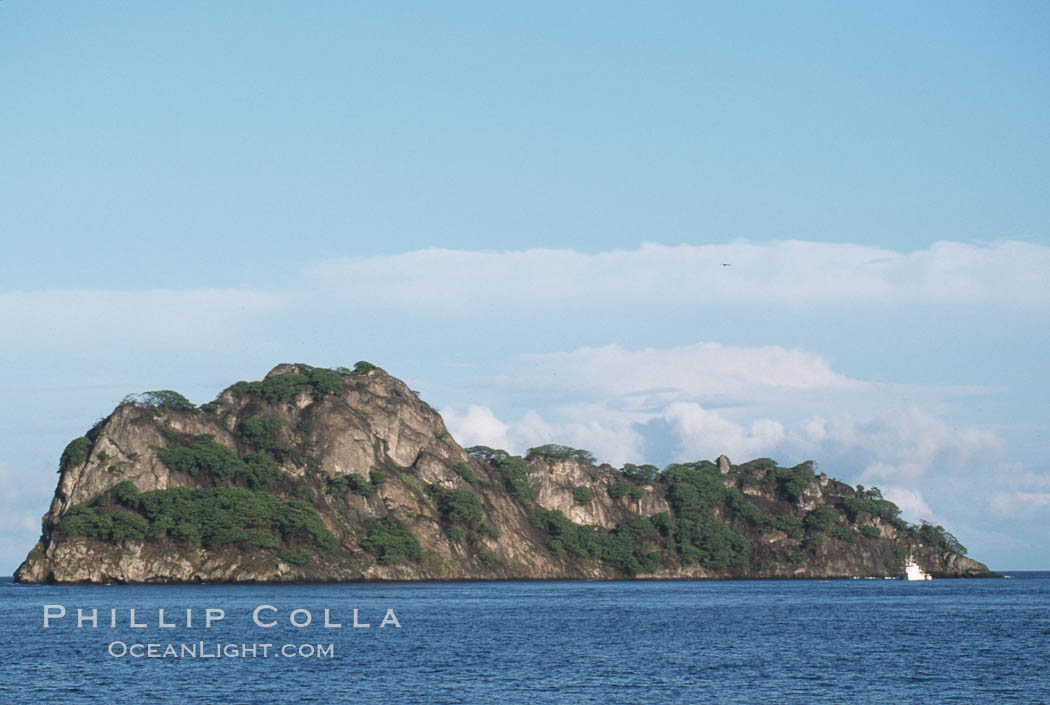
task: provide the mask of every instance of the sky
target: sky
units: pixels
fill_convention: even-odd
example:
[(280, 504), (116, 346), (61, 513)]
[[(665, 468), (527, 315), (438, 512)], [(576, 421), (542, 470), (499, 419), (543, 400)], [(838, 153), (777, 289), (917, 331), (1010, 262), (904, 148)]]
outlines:
[(1046, 3), (557, 3), (5, 2), (0, 4), (0, 427), (0, 574), (11, 574), (36, 540), (56, 482), (60, 451), (130, 393), (174, 388), (200, 404), (237, 380), (258, 379), (280, 361), (339, 367), (367, 359), (406, 381), (443, 414), (456, 440), (522, 451), (548, 441), (583, 447), (611, 464), (772, 457), (789, 466), (810, 458), (832, 477), (883, 489), (909, 520), (941, 523), (993, 570), (1050, 569), (1050, 407), (1043, 396), (1050, 373), (1050, 49)]

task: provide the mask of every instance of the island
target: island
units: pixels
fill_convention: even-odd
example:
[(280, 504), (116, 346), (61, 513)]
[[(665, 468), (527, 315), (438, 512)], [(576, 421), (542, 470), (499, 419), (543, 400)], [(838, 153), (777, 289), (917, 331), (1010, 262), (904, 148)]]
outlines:
[(691, 579), (895, 577), (912, 561), (932, 577), (990, 577), (988, 567), (970, 558), (957, 539), (939, 525), (908, 523), (877, 488), (854, 487), (817, 472), (812, 461), (786, 468), (765, 457), (734, 465), (726, 456), (666, 466), (599, 464), (588, 451), (560, 445), (533, 447), (523, 456), (482, 446), (463, 449), (449, 433), (439, 414), (402, 381), (368, 362), (331, 370), (304, 364), (279, 364), (260, 381), (236, 383), (200, 407), (170, 389), (133, 395), (63, 450), (55, 495), (42, 523), (42, 536), (15, 574), (16, 582), (31, 583), (349, 582), (353, 581)]

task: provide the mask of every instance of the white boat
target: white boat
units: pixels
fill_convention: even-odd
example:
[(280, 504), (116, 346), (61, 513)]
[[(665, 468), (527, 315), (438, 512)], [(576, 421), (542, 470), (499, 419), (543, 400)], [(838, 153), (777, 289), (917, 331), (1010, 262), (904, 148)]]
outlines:
[(909, 556), (908, 561), (905, 567), (904, 578), (909, 581), (925, 581), (932, 580), (932, 576), (925, 572), (916, 562), (912, 556)]

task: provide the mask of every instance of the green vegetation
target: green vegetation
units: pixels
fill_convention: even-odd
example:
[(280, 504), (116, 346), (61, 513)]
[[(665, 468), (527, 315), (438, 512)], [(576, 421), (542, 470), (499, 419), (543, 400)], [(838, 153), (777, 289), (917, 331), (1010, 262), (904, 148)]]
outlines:
[(110, 515), (112, 517), (111, 538), (112, 542), (117, 542), (127, 539), (140, 540), (146, 537), (149, 532), (149, 524), (147, 520), (137, 515), (125, 512), (120, 512)]
[(299, 364), (300, 369), (305, 372), (313, 389), (315, 399), (319, 399), (326, 395), (333, 395), (340, 396), (346, 393), (345, 387), (340, 373), (331, 369), (310, 367)]
[(270, 453), (278, 462), (284, 462), (292, 455), (293, 449), (289, 445), (279, 442), (275, 438), (275, 434), (286, 425), (284, 420), (279, 418), (255, 417), (246, 419), (238, 426), (238, 434), (241, 442), (250, 448)]
[(82, 464), (87, 460), (94, 442), (87, 437), (78, 437), (70, 442), (64, 450), (61, 456), (59, 466), (59, 471)]
[(812, 461), (806, 461), (790, 469), (777, 467), (772, 467), (772, 476), (776, 483), (778, 492), (783, 499), (792, 502), (797, 501), (814, 478)]
[(248, 446), (257, 449), (267, 449), (274, 441), (273, 436), (278, 430), (286, 425), (284, 420), (279, 418), (256, 417), (243, 420), (238, 428), (239, 438)]
[(229, 389), (235, 398), (250, 394), (273, 404), (290, 403), (309, 388), (317, 401), (326, 395), (341, 395), (345, 393), (345, 387), (340, 374), (334, 370), (298, 364), (299, 373), (283, 373), (270, 376), (263, 380), (254, 382), (238, 382)]
[(963, 555), (967, 554), (967, 548), (959, 542), (957, 538), (939, 525), (933, 525), (927, 522), (923, 521), (918, 530), (918, 536), (924, 542), (934, 547), (941, 548), (956, 552)]
[(709, 463), (705, 465), (698, 464), (674, 464), (665, 469), (660, 478), (667, 486), (667, 499), (677, 515), (704, 513), (724, 503), (730, 495), (717, 468)]
[(66, 513), (57, 530), (68, 536), (83, 536), (113, 542), (128, 539), (172, 540), (211, 549), (227, 544), (240, 544), (267, 548), (303, 544), (325, 551), (335, 548), (335, 538), (324, 526), (315, 508), (298, 500), (282, 501), (266, 492), (237, 488), (209, 488), (193, 490), (181, 487), (139, 493), (129, 481), (112, 488), (107, 498), (113, 503), (103, 502), (93, 507), (74, 507)]
[(602, 560), (614, 566), (626, 574), (631, 575), (656, 572), (662, 567), (662, 557), (660, 552), (652, 549), (652, 543), (660, 534), (649, 518), (641, 517), (619, 525), (602, 539), (600, 556)]
[(107, 419), (101, 418), (95, 422), (85, 435), (92, 443), (92, 444), (96, 442), (101, 432), (101, 430)]
[(276, 555), (282, 560), (291, 564), (301, 566), (306, 565), (312, 562), (313, 556), (305, 549), (300, 547), (293, 551), (276, 551)]
[(589, 464), (595, 464), (596, 460), (592, 453), (588, 451), (557, 444), (547, 444), (541, 446), (530, 448), (525, 457), (526, 461), (538, 457), (554, 460), (572, 459)]
[(783, 515), (772, 515), (772, 528), (785, 533), (794, 538), (798, 538), (802, 536), (804, 531), (804, 518), (784, 513)]
[(644, 484), (648, 484), (656, 480), (660, 472), (656, 466), (648, 464), (639, 466), (628, 463), (621, 468), (621, 472), (630, 480)]
[(137, 501), (139, 495), (139, 491), (136, 485), (130, 481), (125, 480), (112, 487), (109, 492), (110, 497), (119, 503), (127, 506), (131, 506), (133, 502)]
[(453, 544), (469, 538), (473, 544), (477, 537), (495, 539), (500, 536), (499, 529), (489, 524), (483, 523), (484, 515), (481, 503), (476, 494), (466, 489), (447, 490), (436, 484), (430, 484), (425, 488), (426, 494), (436, 501), (441, 521), (446, 535)]
[(771, 525), (771, 517), (763, 513), (761, 509), (752, 503), (741, 500), (734, 504), (735, 516), (737, 519), (741, 519), (756, 527), (767, 528)]
[(264, 488), (277, 481), (281, 475), (275, 462), (265, 453), (258, 451), (240, 459), (233, 450), (223, 445), (216, 443), (212, 435), (201, 435), (194, 438), (190, 444), (160, 451), (157, 456), (163, 464), (171, 470), (185, 472), (194, 477), (210, 477), (214, 485), (221, 485), (229, 483), (242, 484), (252, 488)]
[(869, 525), (861, 526), (860, 533), (865, 537), (871, 539), (876, 539), (881, 538), (881, 531), (877, 527)]
[(563, 555), (567, 550), (582, 558), (590, 558), (595, 556), (599, 553), (598, 535), (594, 527), (577, 525), (566, 517), (560, 510), (555, 510), (535, 516), (534, 524), (539, 528), (546, 531), (550, 537), (546, 543), (549, 550), (556, 555)]
[(196, 413), (200, 410), (180, 393), (170, 390), (158, 390), (125, 396), (121, 404), (129, 404), (144, 408), (161, 408)]
[(431, 500), (438, 500), (445, 494), (445, 488), (437, 483), (428, 483), (424, 488), (425, 493)]
[(702, 515), (695, 515), (691, 517), (675, 518), (673, 525), (673, 533), (674, 545), (683, 563), (698, 563), (706, 568), (717, 569), (747, 564), (750, 548), (746, 539), (721, 522), (711, 517)]
[(855, 543), (861, 539), (858, 534), (849, 530), (847, 527), (836, 524), (828, 529), (827, 534), (832, 537), (837, 539), (851, 543)]
[(851, 521), (856, 521), (860, 515), (866, 513), (884, 520), (899, 529), (907, 529), (907, 524), (900, 517), (900, 510), (894, 503), (884, 499), (880, 491), (876, 486), (866, 490), (861, 486), (857, 486), (857, 495), (846, 500), (843, 507)]
[(78, 505), (66, 512), (59, 525), (58, 531), (67, 536), (84, 536), (99, 540), (116, 542), (127, 538), (134, 539), (143, 539), (148, 535), (149, 525), (143, 518), (125, 512), (100, 514), (88, 507)]
[(645, 494), (643, 490), (623, 480), (615, 480), (607, 489), (607, 493), (610, 498), (615, 500), (627, 496), (634, 500), (641, 499)]
[(833, 527), (837, 525), (840, 516), (838, 510), (831, 506), (825, 505), (821, 505), (808, 512), (803, 519), (803, 525), (807, 530), (828, 532)]
[(231, 394), (236, 398), (249, 394), (253, 395), (273, 404), (293, 402), (306, 387), (309, 383), (308, 377), (295, 373), (285, 373), (272, 376), (260, 381), (252, 382), (238, 382), (230, 388)]
[(377, 366), (369, 362), (361, 360), (355, 363), (353, 370), (353, 373), (360, 374), (366, 374), (373, 370), (379, 369)]
[(628, 575), (658, 570), (662, 562), (659, 551), (654, 550), (650, 542), (658, 540), (659, 532), (650, 519), (642, 517), (623, 523), (607, 534), (598, 533), (595, 527), (578, 525), (572, 522), (559, 511), (556, 510), (533, 516), (533, 523), (550, 536), (545, 545), (556, 555), (564, 555), (567, 551), (583, 559), (597, 558), (613, 566)]
[(199, 407), (201, 412), (208, 414), (216, 414), (221, 408), (222, 402), (219, 398), (203, 404)]
[(250, 488), (255, 489), (264, 489), (271, 486), (279, 480), (281, 475), (279, 467), (273, 459), (265, 453), (258, 451), (247, 455), (243, 460), (248, 472), (233, 477), (234, 482), (240, 481)]
[(826, 534), (820, 533), (817, 533), (807, 536), (800, 546), (805, 551), (813, 553), (817, 551), (819, 547), (825, 545), (829, 540)]
[(464, 463), (458, 463), (451, 468), (451, 469), (467, 483), (474, 484), (475, 480), (474, 474), (471, 468)]
[(507, 489), (513, 497), (523, 504), (530, 505), (535, 499), (535, 492), (528, 484), (527, 476), (530, 469), (525, 460), (519, 456), (513, 456), (502, 450), (497, 450), (483, 446), (475, 446), (466, 450), (473, 459), (490, 464), (502, 476)]
[(463, 489), (458, 489), (443, 494), (438, 501), (438, 508), (444, 522), (451, 525), (459, 525), (469, 529), (477, 529), (481, 524), (483, 517), (480, 501), (473, 492)]
[(737, 473), (748, 473), (756, 471), (767, 473), (776, 469), (778, 465), (776, 461), (770, 458), (757, 458), (742, 464), (736, 467)]
[(316, 501), (316, 493), (312, 488), (305, 485), (299, 485), (294, 488), (293, 495), (297, 498), (312, 503)]
[(711, 516), (713, 508), (727, 504), (741, 506), (739, 490), (726, 488), (717, 467), (707, 461), (686, 465), (678, 464), (670, 466), (661, 475), (661, 480), (667, 484), (667, 498), (674, 512), (674, 520), (668, 523), (669, 535), (683, 563), (700, 563), (704, 568), (715, 569), (748, 564), (750, 546), (745, 538)]
[(386, 517), (380, 520), (370, 520), (367, 526), (368, 530), (366, 537), (360, 544), (362, 548), (378, 555), (378, 563), (382, 565), (390, 565), (399, 563), (403, 561), (417, 561), (423, 557), (423, 551), (415, 535), (392, 517)]
[(729, 503), (735, 513), (735, 519), (743, 520), (756, 527), (763, 530), (774, 530), (783, 532), (793, 538), (800, 538), (804, 535), (803, 526), (803, 518), (790, 514), (766, 514), (757, 506), (742, 499), (742, 494), (739, 499), (731, 493)]
[[(660, 483), (673, 512), (650, 520), (657, 535), (631, 533), (672, 549), (682, 563), (698, 563), (711, 570), (748, 565), (752, 549), (746, 537), (737, 531), (748, 525), (759, 531), (781, 531), (790, 539), (804, 539), (802, 549), (783, 554), (782, 560), (796, 562), (829, 538), (847, 542), (882, 538), (877, 526), (858, 527), (856, 523), (863, 512), (903, 526), (897, 506), (883, 499), (877, 490), (861, 491), (836, 506), (822, 505), (804, 514), (774, 512), (770, 501), (796, 505), (814, 481), (814, 466), (810, 460), (790, 468), (779, 467), (775, 460), (762, 457), (734, 468), (729, 475), (722, 475), (712, 461), (672, 464), (658, 474), (653, 466), (624, 466), (624, 479), (612, 482), (605, 491), (614, 501), (626, 497), (640, 498), (645, 494), (634, 482)], [(559, 513), (533, 513), (535, 526), (548, 534), (547, 545), (556, 554), (568, 553), (613, 563), (626, 572), (638, 570), (653, 551), (647, 549), (614, 550), (612, 546), (624, 547), (624, 531), (600, 532), (594, 527), (576, 526)], [(502, 474), (508, 487), (525, 505), (533, 502), (532, 491), (520, 491), (527, 483), (528, 468), (524, 461), (503, 451), (477, 446), (468, 451), (471, 456), (490, 465)], [(915, 536), (929, 544), (958, 550), (958, 540), (935, 527), (906, 527)], [(749, 502), (737, 485), (745, 483), (771, 491), (773, 497)], [(572, 449), (559, 447), (532, 449), (531, 456), (571, 457)], [(582, 504), (594, 500), (588, 487), (573, 488), (574, 501)], [(652, 560), (662, 559), (658, 551)]]
[(892, 547), (893, 558), (886, 561), (887, 568), (895, 572), (901, 571), (904, 569), (906, 560), (908, 553), (904, 547), (896, 545)]
[(214, 435), (199, 435), (188, 445), (160, 451), (157, 456), (163, 464), (171, 470), (185, 472), (196, 478), (203, 473), (210, 475), (215, 481), (220, 483), (229, 480), (243, 463), (233, 450), (223, 445), (214, 442)]
[(364, 479), (362, 475), (355, 473), (349, 474), (340, 474), (327, 478), (325, 490), (327, 494), (334, 495), (345, 495), (348, 490), (358, 495), (366, 497), (374, 495), (376, 491), (375, 486)]

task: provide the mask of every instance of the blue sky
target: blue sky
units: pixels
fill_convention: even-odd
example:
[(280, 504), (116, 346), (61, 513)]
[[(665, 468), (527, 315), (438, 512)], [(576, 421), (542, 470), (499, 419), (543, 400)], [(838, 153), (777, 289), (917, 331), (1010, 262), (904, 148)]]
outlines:
[(205, 402), (233, 380), (258, 378), (281, 360), (336, 366), (367, 358), (406, 379), (443, 413), (461, 442), (503, 443), (517, 451), (549, 439), (587, 447), (609, 462), (771, 456), (790, 464), (812, 457), (833, 477), (886, 487), (912, 520), (934, 519), (955, 532), (977, 558), (1001, 570), (1050, 567), (1050, 419), (1042, 392), (1050, 373), (1050, 175), (1050, 46), (1044, 41), (1050, 10), (1044, 3), (748, 4), (390, 4), (8, 2), (0, 3), (0, 384), (0, 573), (11, 572), (32, 545), (55, 483), (62, 447), (131, 392), (170, 387)]

